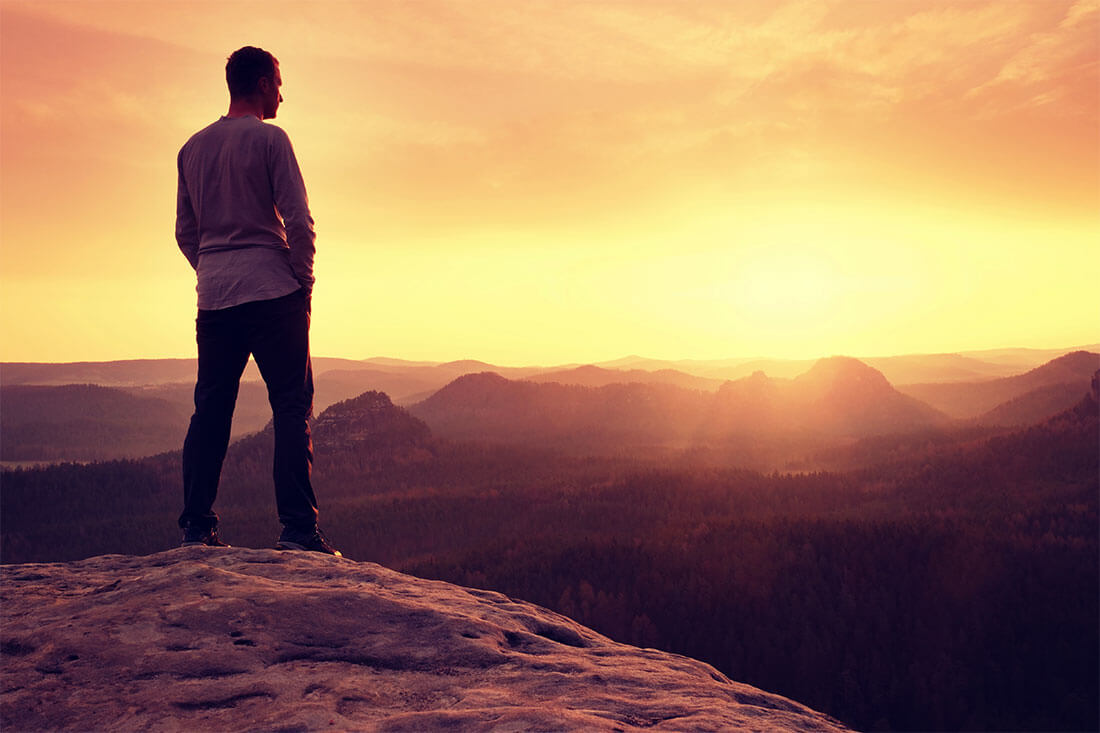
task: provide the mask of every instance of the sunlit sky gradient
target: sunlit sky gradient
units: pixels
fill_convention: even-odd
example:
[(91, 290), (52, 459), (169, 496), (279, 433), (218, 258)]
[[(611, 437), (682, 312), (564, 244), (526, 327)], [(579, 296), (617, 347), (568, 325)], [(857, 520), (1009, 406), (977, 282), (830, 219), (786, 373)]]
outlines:
[(224, 61), (241, 44), (261, 45), (280, 58), (285, 102), (276, 121), (295, 143), (319, 231), (312, 349), (316, 355), (449, 360), (472, 357), (509, 365), (596, 361), (636, 353), (658, 358), (865, 356), (1014, 346), (1061, 347), (1100, 341), (1100, 72), (1100, 1), (904, 2), (673, 2), (488, 2), (139, 2), (0, 2), (0, 278), (0, 360), (66, 361), (193, 355), (194, 275), (173, 241), (176, 151), (189, 135), (225, 113)]

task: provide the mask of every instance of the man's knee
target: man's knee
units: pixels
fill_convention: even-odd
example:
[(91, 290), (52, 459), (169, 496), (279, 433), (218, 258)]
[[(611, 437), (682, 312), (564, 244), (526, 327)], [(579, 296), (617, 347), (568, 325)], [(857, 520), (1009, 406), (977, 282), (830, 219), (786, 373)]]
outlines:
[(200, 387), (195, 390), (194, 401), (197, 413), (216, 415), (227, 414), (232, 415), (238, 394), (238, 387)]
[(273, 422), (276, 429), (284, 428), (299, 429), (304, 429), (308, 434), (309, 430), (309, 420), (311, 416), (311, 410), (308, 408), (302, 408), (298, 406), (283, 406), (281, 409), (273, 410)]

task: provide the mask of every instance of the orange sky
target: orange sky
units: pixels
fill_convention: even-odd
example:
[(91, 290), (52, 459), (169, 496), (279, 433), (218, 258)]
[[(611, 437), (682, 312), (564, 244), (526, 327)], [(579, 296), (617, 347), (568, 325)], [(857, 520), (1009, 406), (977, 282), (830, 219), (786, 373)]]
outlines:
[(508, 365), (595, 361), (636, 353), (658, 358), (863, 356), (1016, 346), (1059, 347), (1100, 342), (1100, 72), (1100, 1), (1008, 2), (597, 2), (386, 2), (65, 2), (0, 0), (0, 360), (69, 361), (193, 355), (194, 275), (174, 243), (175, 154), (187, 137), (225, 112), (224, 59), (241, 44), (262, 45), (280, 58), (285, 102), (276, 121), (291, 135), (307, 182), (318, 233), (312, 350), (316, 355), (424, 359), (478, 358)]

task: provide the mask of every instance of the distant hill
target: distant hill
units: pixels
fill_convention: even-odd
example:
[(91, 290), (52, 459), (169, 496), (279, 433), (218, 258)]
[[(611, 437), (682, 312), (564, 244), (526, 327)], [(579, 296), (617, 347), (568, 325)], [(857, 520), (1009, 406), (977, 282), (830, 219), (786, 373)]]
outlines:
[(861, 359), (866, 363), (882, 372), (892, 384), (897, 385), (916, 383), (937, 383), (974, 381), (1011, 376), (1019, 373), (1027, 368), (1011, 364), (1000, 364), (958, 354), (937, 354), (933, 355), (909, 355)]
[(1036, 424), (1053, 417), (1077, 404), (1081, 396), (1080, 384), (1068, 383), (1058, 383), (1037, 388), (1005, 402), (976, 418), (976, 422), (983, 425), (1013, 427), (1020, 427)]
[(197, 371), (195, 359), (146, 359), (105, 362), (39, 363), (6, 362), (0, 365), (0, 384), (7, 386), (29, 384), (55, 386), (77, 384), (93, 384), (103, 386), (137, 386), (194, 380)]
[(988, 363), (1008, 365), (1017, 368), (1022, 372), (1053, 360), (1061, 356), (1078, 351), (1100, 352), (1100, 343), (1085, 345), (1080, 345), (1073, 348), (1051, 349), (1007, 348), (960, 352), (961, 356), (975, 358)]
[(437, 390), (449, 381), (447, 377), (416, 372), (411, 374), (402, 370), (391, 371), (379, 369), (334, 369), (315, 374), (315, 411), (318, 413), (333, 404), (356, 396), (368, 391), (377, 391), (384, 392), (397, 402), (402, 403), (408, 400), (410, 396), (417, 395)]
[(698, 373), (711, 378), (718, 378), (728, 381), (740, 379), (761, 372), (771, 377), (790, 379), (804, 373), (816, 363), (814, 359), (798, 360), (766, 359), (756, 359), (739, 364), (710, 368), (699, 368)]
[(820, 360), (809, 370), (792, 380), (770, 378), (761, 371), (743, 379), (725, 383), (716, 396), (713, 407), (702, 433), (713, 436), (739, 434), (789, 432), (814, 432), (846, 437), (859, 437), (875, 434), (906, 432), (947, 422), (946, 415), (895, 390), (882, 373), (858, 360), (846, 357), (833, 357)]
[(354, 398), (337, 403), (324, 410), (313, 425), (313, 437), (316, 449), (323, 454), (350, 450), (360, 455), (382, 456), (394, 460), (409, 460), (425, 456), (432, 451), (432, 433), (424, 422), (414, 417), (405, 409), (394, 405), (385, 393), (369, 391)]
[(654, 371), (639, 369), (608, 369), (593, 365), (584, 365), (572, 369), (547, 372), (528, 377), (528, 381), (539, 383), (556, 382), (561, 384), (594, 387), (599, 387), (611, 384), (641, 383), (654, 384), (668, 384), (688, 389), (715, 391), (721, 386), (723, 380), (703, 378), (673, 369), (662, 369)]
[[(1022, 397), (1030, 392), (1058, 385), (1065, 385), (1064, 395), (1081, 394), (1088, 391), (1090, 379), (1100, 366), (1100, 354), (1084, 351), (1077, 351), (1059, 357), (1027, 372), (1016, 376), (978, 382), (950, 384), (919, 384), (899, 385), (899, 391), (925, 402), (955, 418), (968, 419), (981, 417), (1003, 404)], [(1012, 412), (1007, 407), (1005, 414)]]
[(666, 368), (675, 368), (679, 362), (653, 359), (636, 355), (629, 355), (616, 359), (597, 363), (595, 366), (611, 369), (635, 369), (656, 370)]
[(69, 385), (65, 386), (0, 386), (0, 459), (7, 461), (84, 461), (139, 457), (181, 448), (188, 425), (189, 413), (167, 400), (153, 397), (139, 397), (119, 389), (90, 385)]
[(791, 386), (799, 410), (804, 412), (806, 420), (820, 431), (850, 436), (904, 432), (947, 421), (946, 416), (935, 409), (897, 391), (880, 371), (856, 359), (845, 357), (833, 357), (821, 360), (812, 368), (792, 381)]
[(684, 439), (693, 432), (695, 417), (706, 402), (705, 393), (664, 384), (612, 384), (594, 387), (508, 380), (495, 373), (488, 372), (459, 378), (422, 402), (409, 407), (410, 412), (428, 423), (434, 433), (444, 437), (509, 442), (545, 442), (583, 447), (589, 445), (624, 442), (634, 444)]
[(386, 357), (372, 357), (362, 361), (365, 363), (374, 367), (386, 368), (384, 367), (401, 368), (423, 366), (435, 366), (439, 362), (427, 361), (415, 361)]

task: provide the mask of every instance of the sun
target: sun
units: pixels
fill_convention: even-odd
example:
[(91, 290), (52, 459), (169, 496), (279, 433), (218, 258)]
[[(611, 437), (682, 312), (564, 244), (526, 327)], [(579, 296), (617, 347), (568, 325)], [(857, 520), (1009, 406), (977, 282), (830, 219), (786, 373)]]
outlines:
[(837, 301), (838, 293), (837, 277), (829, 258), (808, 248), (789, 249), (776, 246), (761, 249), (740, 263), (728, 283), (727, 300), (735, 310), (748, 316), (761, 327), (789, 330), (793, 327), (802, 327), (828, 317)]

